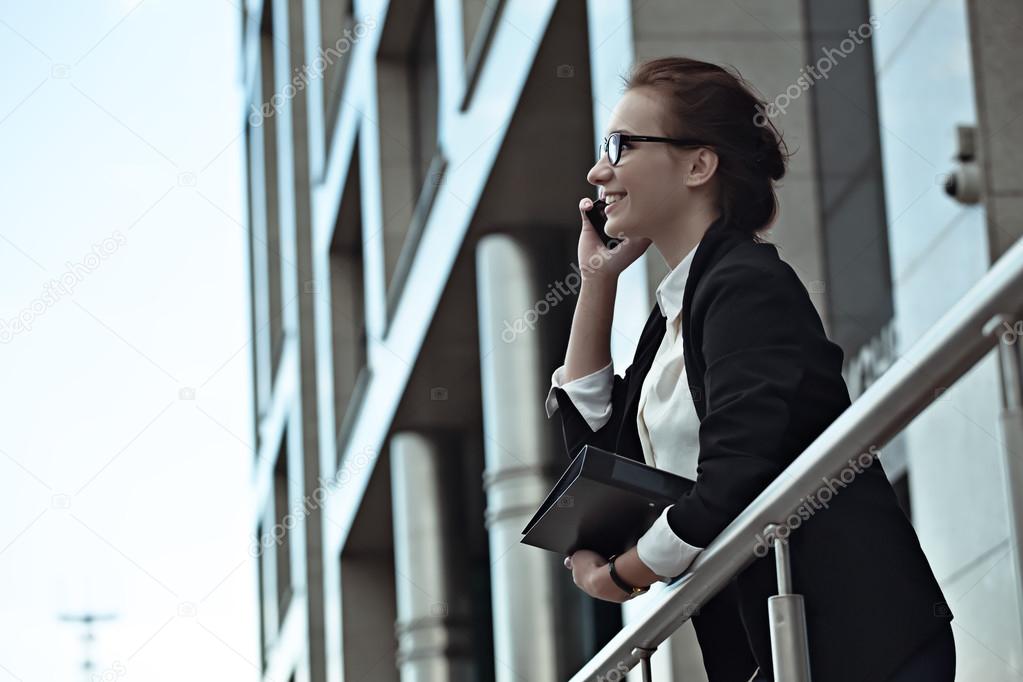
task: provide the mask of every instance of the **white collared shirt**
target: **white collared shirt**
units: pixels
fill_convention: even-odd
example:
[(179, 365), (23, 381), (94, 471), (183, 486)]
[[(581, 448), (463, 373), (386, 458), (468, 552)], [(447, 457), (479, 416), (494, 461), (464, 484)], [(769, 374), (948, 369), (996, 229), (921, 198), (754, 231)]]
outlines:
[[(641, 387), (637, 412), (637, 426), (646, 464), (695, 480), (699, 448), (698, 435), (700, 422), (690, 392), (683, 359), (683, 340), (678, 331), (681, 318), (682, 299), (695, 251), (695, 247), (661, 281), (656, 290), (656, 300), (661, 312), (666, 318), (666, 331)], [(545, 404), (549, 419), (558, 408), (554, 387), (563, 388), (592, 430), (596, 431), (610, 420), (612, 408), (613, 362), (595, 372), (563, 384), (564, 364), (552, 374), (552, 385)], [(686, 543), (673, 532), (667, 522), (668, 506), (638, 541), (636, 550), (644, 564), (665, 581), (682, 574), (703, 549)]]

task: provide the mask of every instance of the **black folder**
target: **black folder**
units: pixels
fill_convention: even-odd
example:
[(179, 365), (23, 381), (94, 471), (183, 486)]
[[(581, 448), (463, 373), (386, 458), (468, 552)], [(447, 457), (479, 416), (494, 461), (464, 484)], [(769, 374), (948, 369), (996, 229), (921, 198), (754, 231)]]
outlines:
[(522, 532), (522, 543), (568, 556), (578, 549), (590, 549), (607, 558), (631, 549), (666, 507), (674, 503), (696, 483), (692, 480), (590, 445), (584, 445), (575, 457)]

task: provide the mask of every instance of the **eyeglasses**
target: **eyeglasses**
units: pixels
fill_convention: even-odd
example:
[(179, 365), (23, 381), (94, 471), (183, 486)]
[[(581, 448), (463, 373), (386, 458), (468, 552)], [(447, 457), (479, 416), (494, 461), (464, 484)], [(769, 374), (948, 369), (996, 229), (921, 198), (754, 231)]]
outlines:
[(677, 146), (696, 147), (709, 146), (700, 140), (685, 138), (678, 139), (672, 138), (636, 135), (615, 132), (604, 138), (598, 152), (598, 161), (606, 153), (612, 166), (616, 166), (621, 158), (621, 150), (633, 142), (663, 142), (673, 144)]

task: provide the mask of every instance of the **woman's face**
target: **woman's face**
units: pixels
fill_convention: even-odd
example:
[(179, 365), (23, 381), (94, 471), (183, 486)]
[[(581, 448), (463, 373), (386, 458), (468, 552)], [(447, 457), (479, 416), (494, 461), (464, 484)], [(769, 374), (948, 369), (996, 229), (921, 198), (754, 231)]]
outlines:
[[(635, 142), (623, 145), (618, 165), (612, 166), (607, 154), (602, 154), (601, 159), (588, 171), (587, 180), (593, 185), (602, 188), (604, 195), (623, 195), (606, 211), (608, 220), (604, 231), (613, 236), (644, 237), (656, 241), (657, 232), (677, 223), (680, 213), (685, 211), (689, 192), (683, 180), (686, 161), (693, 151), (662, 142)], [(669, 137), (660, 124), (660, 105), (648, 89), (638, 88), (626, 92), (614, 108), (604, 135), (616, 132), (653, 136)]]

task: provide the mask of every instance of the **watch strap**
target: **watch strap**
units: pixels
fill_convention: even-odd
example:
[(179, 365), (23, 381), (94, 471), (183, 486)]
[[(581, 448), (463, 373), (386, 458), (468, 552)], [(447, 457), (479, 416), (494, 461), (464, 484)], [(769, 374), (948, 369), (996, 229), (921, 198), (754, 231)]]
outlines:
[(630, 597), (646, 592), (648, 588), (644, 588), (633, 586), (626, 582), (617, 572), (614, 562), (618, 555), (616, 553), (608, 561), (610, 574), (612, 581)]

